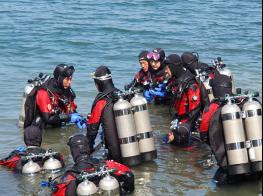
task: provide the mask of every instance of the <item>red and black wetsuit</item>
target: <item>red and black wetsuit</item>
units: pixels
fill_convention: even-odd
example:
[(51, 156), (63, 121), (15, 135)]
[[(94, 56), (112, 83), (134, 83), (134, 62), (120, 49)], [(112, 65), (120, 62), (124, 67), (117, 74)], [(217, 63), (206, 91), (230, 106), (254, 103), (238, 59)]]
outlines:
[(173, 105), (176, 113), (176, 117), (174, 118), (178, 118), (180, 122), (193, 122), (198, 116), (200, 112), (201, 94), (200, 87), (199, 85), (192, 74), (187, 71), (185, 75), (181, 78), (180, 79), (181, 81), (178, 85), (178, 79), (177, 82), (173, 88), (174, 96), (174, 100)]
[(92, 107), (90, 116), (88, 117), (87, 136), (89, 138), (90, 142), (90, 148), (93, 149), (95, 141), (95, 139), (97, 135), (100, 124), (102, 124), (102, 128), (104, 133), (104, 138), (106, 147), (108, 150), (108, 158), (116, 161), (120, 161), (121, 155), (119, 142), (113, 109), (114, 100), (113, 97), (113, 93), (117, 91), (117, 89), (113, 87), (111, 87), (108, 91), (104, 90), (106, 91), (99, 93), (97, 97), (95, 99)]
[(140, 71), (136, 73), (132, 82), (127, 85), (124, 86), (125, 90), (127, 90), (135, 88), (143, 90), (148, 89), (151, 82), (151, 75), (149, 71), (145, 72), (142, 68)]
[[(6, 167), (10, 168), (19, 173), (23, 172), (22, 171), (23, 166), (29, 161), (22, 158), (31, 154), (35, 154), (44, 153), (47, 151), (42, 148), (33, 146), (29, 146), (25, 151), (21, 151), (17, 150), (12, 151), (8, 157), (4, 159), (0, 160), (0, 165), (6, 166)], [(33, 158), (32, 160), (37, 163), (42, 167), (46, 159), (40, 157), (38, 158)], [(63, 166), (64, 166), (64, 164), (63, 157), (59, 154), (54, 157), (59, 160), (60, 160)]]
[(151, 70), (151, 78), (152, 86), (157, 86), (155, 85), (162, 84), (164, 82), (165, 78), (165, 63), (164, 65), (163, 63), (159, 69), (155, 71), (156, 70)]
[(205, 108), (202, 114), (202, 119), (199, 128), (200, 136), (203, 141), (209, 142), (208, 140), (208, 136), (209, 126), (211, 119), (216, 111), (217, 111), (220, 106), (219, 102), (213, 101), (209, 106)]
[(151, 81), (151, 75), (149, 71), (145, 72), (144, 72), (142, 68), (140, 71), (136, 73), (134, 79), (137, 83), (135, 87), (137, 86), (137, 85), (142, 87), (147, 86), (148, 86)]
[[(88, 159), (84, 159), (74, 165), (72, 169), (67, 171), (61, 179), (59, 179), (59, 182), (54, 184), (52, 189), (53, 191), (52, 195), (55, 196), (77, 196), (77, 195), (76, 191), (77, 187), (81, 182), (79, 174), (83, 171), (90, 173), (97, 171), (100, 167), (104, 165), (109, 169), (116, 169), (116, 173), (110, 174), (115, 177), (119, 182), (121, 187), (121, 194), (130, 193), (134, 191), (134, 176), (131, 170), (127, 167), (126, 166), (116, 162), (112, 161), (106, 161), (106, 163), (102, 163), (98, 159), (94, 159), (90, 158)], [(98, 176), (90, 179), (88, 179), (98, 185), (100, 180), (103, 178)]]
[(70, 118), (69, 114), (76, 112), (76, 105), (74, 102), (75, 95), (71, 88), (63, 90), (59, 88), (57, 80), (53, 78), (48, 81), (46, 85), (45, 85), (39, 90), (38, 91), (36, 97), (36, 102), (39, 113), (39, 117), (40, 116), (42, 121), (41, 122), (42, 127), (46, 125), (59, 126), (61, 126), (63, 122), (69, 122)]

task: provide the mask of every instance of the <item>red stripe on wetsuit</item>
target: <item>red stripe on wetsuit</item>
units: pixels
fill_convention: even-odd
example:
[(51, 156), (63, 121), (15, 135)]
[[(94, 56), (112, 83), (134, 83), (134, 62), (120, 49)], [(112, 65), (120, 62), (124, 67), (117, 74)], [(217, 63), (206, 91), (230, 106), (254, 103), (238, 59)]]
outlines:
[(209, 124), (211, 119), (213, 115), (217, 110), (220, 106), (218, 103), (211, 103), (209, 106), (208, 110), (205, 109), (202, 115), (202, 119), (199, 129), (200, 133), (207, 133), (209, 129)]
[(90, 116), (88, 119), (88, 123), (89, 125), (92, 124), (96, 124), (100, 122), (103, 111), (105, 106), (106, 106), (107, 102), (106, 100), (102, 99), (103, 100), (99, 100), (93, 108)]

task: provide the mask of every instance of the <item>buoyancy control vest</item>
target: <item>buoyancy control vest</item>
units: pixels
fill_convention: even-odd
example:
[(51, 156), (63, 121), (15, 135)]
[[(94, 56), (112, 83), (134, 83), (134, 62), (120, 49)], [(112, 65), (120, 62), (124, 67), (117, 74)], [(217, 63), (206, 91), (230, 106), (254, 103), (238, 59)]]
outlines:
[[(62, 113), (68, 114), (73, 112), (76, 110), (76, 106), (74, 102), (72, 101), (74, 100), (76, 96), (74, 92), (71, 88), (63, 90), (62, 89), (58, 87), (57, 80), (54, 78), (47, 77), (49, 78), (42, 82), (35, 83), (37, 82), (33, 81), (33, 87), (30, 92), (26, 97), (25, 103), (24, 106), (25, 115), (24, 120), (24, 128), (28, 127), (29, 126), (33, 123), (39, 125), (40, 127), (44, 127), (46, 123), (42, 120), (41, 122), (41, 118), (45, 118), (40, 114), (42, 113), (40, 108), (38, 107), (42, 107), (45, 108), (50, 115), (58, 115)], [(37, 95), (41, 92), (39, 91), (47, 93), (47, 99), (49, 99), (51, 103), (49, 107), (49, 105), (42, 106), (38, 105), (37, 100), (37, 96), (40, 96), (42, 98), (43, 95)], [(60, 119), (59, 122), (56, 124), (60, 124)]]

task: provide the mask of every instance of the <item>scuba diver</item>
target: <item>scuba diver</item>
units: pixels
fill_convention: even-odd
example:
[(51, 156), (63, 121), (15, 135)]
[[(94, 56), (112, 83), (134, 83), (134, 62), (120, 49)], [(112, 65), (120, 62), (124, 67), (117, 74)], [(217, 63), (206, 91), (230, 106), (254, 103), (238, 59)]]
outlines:
[(209, 81), (211, 88), (212, 86), (213, 95), (215, 99), (212, 100), (210, 104), (205, 107), (202, 113), (202, 119), (199, 128), (200, 138), (205, 142), (209, 142), (208, 138), (209, 124), (212, 117), (215, 112), (219, 109), (222, 104), (220, 100), (220, 98), (224, 97), (227, 95), (233, 96), (232, 89), (232, 79), (226, 75), (220, 74), (220, 72), (219, 71), (215, 69), (213, 73), (213, 78)]
[[(134, 190), (134, 176), (131, 170), (126, 166), (116, 162), (112, 161), (105, 161), (93, 158), (91, 156), (90, 146), (88, 138), (81, 134), (70, 137), (68, 143), (74, 163), (73, 167), (66, 171), (60, 178), (56, 178), (49, 182), (49, 184), (52, 188), (53, 194), (51, 195), (57, 196), (61, 196), (68, 195), (72, 196), (79, 195), (91, 195), (98, 191), (96, 186), (100, 186), (101, 189), (105, 189), (108, 191), (116, 189), (122, 195), (133, 192)], [(112, 176), (107, 178), (107, 176), (104, 180), (104, 185), (102, 181), (105, 174)], [(117, 181), (113, 182), (115, 178)], [(101, 170), (102, 167), (105, 170)], [(118, 185), (120, 183), (120, 188)], [(117, 187), (115, 184), (117, 183)], [(87, 178), (83, 177), (86, 176)]]
[(152, 102), (153, 101), (156, 103), (165, 103), (167, 102), (166, 89), (166, 83), (167, 83), (165, 75), (165, 54), (164, 50), (160, 48), (157, 48), (147, 54), (147, 58), (149, 59), (151, 67), (151, 81), (150, 88), (144, 91), (144, 96), (148, 102)]
[(151, 76), (150, 72), (151, 66), (150, 68), (150, 63), (147, 57), (148, 51), (144, 50), (142, 51), (141, 51), (138, 57), (139, 62), (141, 67), (140, 71), (136, 73), (136, 74), (133, 81), (129, 84), (125, 85), (124, 88), (125, 90), (139, 89), (144, 90), (149, 88), (149, 85), (151, 81)]
[(217, 185), (234, 184), (244, 181), (257, 180), (262, 178), (262, 107), (260, 102), (254, 98), (258, 95), (245, 93), (242, 96), (241, 89), (237, 89), (236, 94), (233, 94), (233, 83), (232, 78), (227, 75), (221, 73), (216, 69), (214, 72), (214, 78), (209, 81), (215, 97), (209, 106), (204, 109), (202, 116), (202, 120), (199, 128), (201, 139), (209, 145), (219, 167), (214, 175), (213, 179)]
[(67, 123), (76, 123), (79, 128), (86, 128), (86, 123), (82, 116), (76, 113), (76, 109), (77, 107), (74, 101), (76, 96), (74, 92), (71, 87), (72, 80), (73, 74), (75, 70), (73, 66), (69, 66), (65, 64), (58, 64), (53, 72), (54, 78), (48, 78), (43, 84), (35, 86), (30, 93), (27, 98), (25, 102), (25, 115), (24, 128), (33, 124), (40, 126), (41, 128), (45, 128), (47, 126), (58, 127), (63, 125)]
[(88, 136), (91, 151), (95, 150), (94, 149), (95, 139), (97, 135), (100, 124), (102, 124), (103, 133), (104, 133), (105, 146), (108, 150), (108, 159), (111, 159), (115, 161), (120, 161), (121, 155), (120, 146), (118, 136), (113, 109), (113, 105), (115, 101), (116, 94), (119, 90), (115, 88), (113, 82), (111, 72), (108, 67), (104, 66), (99, 66), (96, 70), (93, 76), (94, 81), (96, 87), (99, 92), (94, 101), (92, 106), (91, 113), (88, 118), (87, 129), (87, 138)]
[(171, 123), (171, 131), (162, 139), (166, 143), (172, 143), (177, 145), (188, 146), (191, 144), (191, 134), (193, 130), (194, 132), (196, 122), (200, 114), (201, 106), (201, 93), (199, 85), (196, 80), (194, 76), (187, 70), (183, 67), (181, 57), (177, 54), (173, 54), (168, 56), (166, 61), (167, 65), (165, 70), (167, 78), (169, 78), (169, 86), (173, 95), (173, 98), (171, 108), (173, 107), (175, 111), (175, 114), (173, 114), (173, 120)]
[(199, 56), (197, 52), (184, 52), (181, 56), (182, 62), (184, 67), (190, 71), (193, 75), (197, 76), (198, 74), (198, 72), (202, 72), (210, 70), (208, 64), (204, 63), (199, 61)]
[[(24, 131), (24, 142), (26, 145), (26, 147), (20, 147), (10, 153), (9, 157), (0, 160), (0, 165), (2, 165), (12, 169), (16, 172), (21, 173), (35, 173), (41, 170), (41, 168), (53, 170), (60, 169), (64, 167), (64, 163), (62, 155), (51, 150), (46, 151), (46, 150), (40, 147), (42, 142), (42, 133), (41, 129), (37, 126), (28, 126)], [(50, 160), (47, 158), (53, 158)], [(37, 163), (38, 165), (34, 164)]]

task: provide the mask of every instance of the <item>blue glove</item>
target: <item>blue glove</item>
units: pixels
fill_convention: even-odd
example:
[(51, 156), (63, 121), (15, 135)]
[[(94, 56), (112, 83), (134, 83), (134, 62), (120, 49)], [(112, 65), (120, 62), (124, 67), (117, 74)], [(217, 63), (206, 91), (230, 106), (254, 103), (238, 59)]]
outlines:
[(21, 146), (15, 149), (20, 152), (24, 152), (28, 149), (24, 146)]
[(73, 113), (71, 114), (70, 115), (70, 123), (76, 123), (82, 120), (82, 116), (77, 113)]
[(158, 86), (154, 88), (156, 91), (165, 91), (166, 89), (167, 84), (161, 83), (162, 84), (158, 84)]
[(155, 90), (156, 88), (154, 90), (152, 89), (149, 90), (150, 93), (154, 96), (161, 97), (165, 97), (166, 95), (166, 91), (161, 91)]
[(146, 97), (147, 102), (151, 102), (152, 101), (154, 97), (153, 96), (150, 92), (149, 90), (145, 90), (144, 93), (143, 92), (145, 99)]
[(83, 118), (83, 119), (77, 122), (77, 125), (79, 129), (86, 129), (87, 127), (87, 120)]

